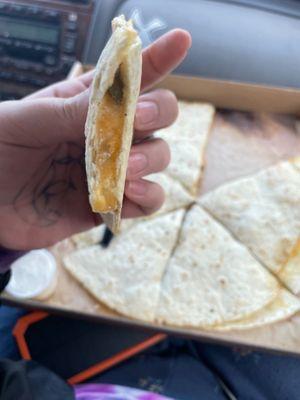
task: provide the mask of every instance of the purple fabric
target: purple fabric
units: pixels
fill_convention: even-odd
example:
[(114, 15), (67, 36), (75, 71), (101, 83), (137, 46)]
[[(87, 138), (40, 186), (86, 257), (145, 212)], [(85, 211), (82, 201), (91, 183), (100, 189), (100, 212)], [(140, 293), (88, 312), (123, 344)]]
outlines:
[(79, 385), (75, 387), (76, 400), (175, 400), (158, 394), (125, 387), (121, 386), (106, 384), (88, 384), (86, 385)]
[(13, 250), (6, 249), (0, 246), (0, 274), (6, 272), (8, 269), (9, 271), (10, 266), (14, 261), (22, 256), (27, 253), (25, 251), (21, 251)]

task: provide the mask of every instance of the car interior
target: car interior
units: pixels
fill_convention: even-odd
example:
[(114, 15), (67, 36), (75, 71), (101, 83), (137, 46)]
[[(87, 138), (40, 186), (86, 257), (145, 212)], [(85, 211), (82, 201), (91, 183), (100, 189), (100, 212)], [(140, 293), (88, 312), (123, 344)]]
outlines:
[[(208, 0), (188, 0), (183, 3), (179, 0), (152, 1), (128, 0), (48, 0), (17, 0), (13, 2), (6, 0), (0, 0), (0, 76), (2, 100), (19, 98), (39, 88), (66, 77), (73, 63), (78, 60), (85, 64), (94, 65), (111, 31), (110, 21), (115, 15), (123, 14), (128, 18), (132, 18), (143, 42), (143, 47), (147, 45), (172, 27), (188, 28), (193, 38), (193, 46), (186, 60), (177, 68), (176, 73), (243, 82), (298, 88), (300, 84), (299, 70), (300, 60), (298, 45), (300, 38), (299, 22), (300, 14), (300, 2), (295, 0), (284, 1), (276, 0), (238, 0), (234, 1)], [(40, 43), (35, 40), (38, 35)]]

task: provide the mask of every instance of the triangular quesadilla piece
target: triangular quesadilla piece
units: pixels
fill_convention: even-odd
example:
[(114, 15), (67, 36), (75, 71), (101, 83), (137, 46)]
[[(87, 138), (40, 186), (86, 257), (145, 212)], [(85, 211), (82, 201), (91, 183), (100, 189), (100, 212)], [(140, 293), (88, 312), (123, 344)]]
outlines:
[(300, 302), (298, 298), (285, 289), (281, 288), (276, 298), (268, 305), (259, 311), (250, 316), (243, 319), (226, 323), (222, 325), (216, 326), (212, 329), (222, 331), (242, 330), (251, 329), (275, 323), (286, 319), (292, 316), (300, 310)]
[(147, 176), (147, 180), (155, 182), (161, 185), (165, 192), (165, 199), (164, 203), (160, 209), (156, 212), (147, 217), (136, 218), (126, 219), (122, 219), (120, 227), (121, 232), (128, 229), (143, 220), (155, 218), (159, 215), (165, 214), (171, 212), (180, 208), (185, 208), (192, 204), (195, 198), (189, 194), (179, 181), (175, 180), (169, 176), (164, 172), (161, 173), (153, 174)]
[(291, 160), (290, 160), (293, 166), (299, 170), (300, 172), (300, 156), (298, 157), (296, 157)]
[(214, 115), (214, 107), (210, 104), (179, 101), (179, 115), (176, 122), (171, 126), (157, 132), (156, 136), (164, 139), (169, 144), (171, 152), (171, 161), (166, 171), (168, 175), (177, 180), (184, 186), (191, 195), (195, 196), (198, 190), (204, 166), (204, 153)]
[(160, 217), (147, 220), (139, 223), (114, 238), (106, 249), (96, 246), (80, 250), (69, 255), (64, 259), (64, 263), (69, 272), (98, 300), (120, 313), (131, 317), (149, 321), (153, 320), (158, 301), (160, 283), (168, 260), (176, 242), (178, 233), (185, 210), (179, 210)]
[(200, 193), (204, 194), (218, 187), (222, 184), (252, 175), (279, 162), (295, 156), (300, 155), (300, 135), (295, 132), (294, 120), (284, 117), (266, 114), (235, 111), (218, 110), (216, 114), (205, 153), (206, 165), (201, 184)]
[(88, 247), (95, 244), (100, 243), (103, 237), (105, 229), (105, 225), (102, 224), (91, 229), (74, 235), (70, 238), (78, 249)]
[(256, 257), (261, 262), (275, 274), (295, 293), (300, 293), (300, 264), (299, 260), (300, 246), (300, 172), (287, 160), (254, 175), (222, 186), (199, 199), (200, 204), (206, 209), (219, 221), (240, 241), (249, 248)]
[(198, 205), (194, 205), (186, 214), (176, 248), (168, 264), (162, 283), (159, 305), (157, 311), (157, 321), (164, 323), (181, 326), (202, 327), (207, 327), (244, 318), (256, 312), (272, 302), (278, 294), (279, 284), (275, 279), (266, 269), (262, 267), (243, 245), (239, 244), (227, 231)]
[(165, 194), (165, 200), (163, 206), (152, 216), (155, 216), (169, 212), (179, 208), (187, 207), (194, 201), (194, 197), (186, 190), (180, 182), (176, 180), (171, 177), (166, 173), (160, 173), (147, 176), (147, 180), (155, 182), (161, 185), (164, 190)]
[(103, 220), (113, 232), (117, 232), (119, 227), (128, 159), (133, 135), (133, 125), (136, 105), (140, 89), (141, 73), (141, 42), (130, 21), (126, 21), (123, 15), (112, 20), (113, 34), (104, 49), (97, 64), (93, 81), (89, 107), (85, 130), (86, 138), (86, 166), (90, 203), (93, 211), (101, 214)]

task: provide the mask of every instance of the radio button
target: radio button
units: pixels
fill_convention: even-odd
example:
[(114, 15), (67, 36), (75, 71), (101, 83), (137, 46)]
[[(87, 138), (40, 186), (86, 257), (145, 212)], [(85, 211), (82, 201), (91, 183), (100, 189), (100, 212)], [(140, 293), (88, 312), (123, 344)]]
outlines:
[(45, 45), (40, 46), (42, 47), (42, 50), (48, 53), (54, 53), (55, 51), (55, 49), (53, 47)]
[(75, 32), (77, 30), (77, 26), (76, 22), (75, 22), (70, 21), (65, 24), (67, 30), (73, 32)]
[(51, 76), (55, 75), (56, 72), (55, 69), (49, 68), (45, 68), (45, 71), (44, 71), (47, 76)]
[(2, 11), (6, 9), (7, 8), (7, 4), (3, 3), (0, 3), (0, 11)]
[(24, 61), (20, 61), (22, 60), (15, 62), (15, 66), (19, 69), (25, 71), (31, 70), (30, 69), (30, 64), (28, 62)]
[(15, 80), (20, 83), (28, 83), (30, 80), (27, 76), (23, 75), (19, 75), (19, 74), (15, 76)]
[(0, 71), (0, 79), (9, 80), (11, 80), (13, 78), (13, 74), (11, 72), (5, 71)]
[(15, 40), (13, 43), (14, 47), (25, 49), (30, 49), (32, 48), (32, 44), (25, 41)]
[(51, 55), (46, 55), (44, 59), (44, 62), (46, 65), (53, 66), (56, 64), (57, 60), (55, 56)]
[(41, 14), (41, 9), (39, 7), (33, 6), (32, 7), (28, 7), (27, 10), (28, 13), (34, 16), (36, 16), (40, 14)]
[(55, 20), (59, 19), (59, 13), (57, 11), (51, 10), (47, 10), (46, 12), (45, 10), (44, 16), (48, 19)]
[(42, 87), (46, 86), (47, 84), (47, 82), (46, 81), (41, 79), (37, 79), (33, 78), (34, 79), (29, 79), (29, 83), (35, 86)]
[(43, 72), (44, 68), (43, 65), (39, 64), (35, 64), (34, 66), (33, 64), (31, 68), (34, 72), (39, 73)]
[(12, 39), (0, 37), (0, 44), (8, 46), (11, 46), (13, 42)]
[(65, 36), (65, 39), (63, 44), (63, 48), (64, 52), (69, 53), (74, 53), (76, 46), (76, 36)]
[(39, 52), (42, 51), (42, 46), (40, 45), (35, 45), (34, 48), (34, 50)]
[(1, 65), (8, 67), (13, 65), (13, 63), (12, 59), (6, 56), (7, 57), (3, 57), (0, 59)]
[(12, 12), (20, 13), (24, 11), (24, 7), (23, 7), (20, 5), (12, 5), (11, 8), (10, 8)]

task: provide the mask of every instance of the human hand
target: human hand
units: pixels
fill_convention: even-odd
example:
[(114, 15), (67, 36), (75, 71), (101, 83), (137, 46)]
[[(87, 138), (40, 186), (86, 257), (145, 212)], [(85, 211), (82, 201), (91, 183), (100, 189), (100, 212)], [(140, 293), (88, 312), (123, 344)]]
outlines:
[[(99, 222), (91, 211), (88, 201), (86, 178), (84, 166), (84, 127), (88, 106), (89, 88), (92, 78), (92, 72), (79, 78), (53, 85), (21, 101), (2, 102), (0, 106), (0, 245), (10, 248), (21, 249), (28, 249), (48, 246), (74, 233), (90, 228)], [(159, 139), (144, 140), (155, 130), (171, 124), (177, 116), (177, 100), (171, 92), (163, 90), (156, 90), (140, 95), (135, 118), (135, 141), (130, 154), (123, 207), (123, 217), (134, 217), (150, 214), (160, 207), (164, 199), (162, 188), (155, 183), (144, 180), (144, 176), (160, 171), (166, 167), (169, 161), (169, 152), (167, 144)], [(181, 30), (174, 30), (163, 36), (143, 52), (142, 93), (179, 64), (185, 56), (191, 41), (189, 34)]]

